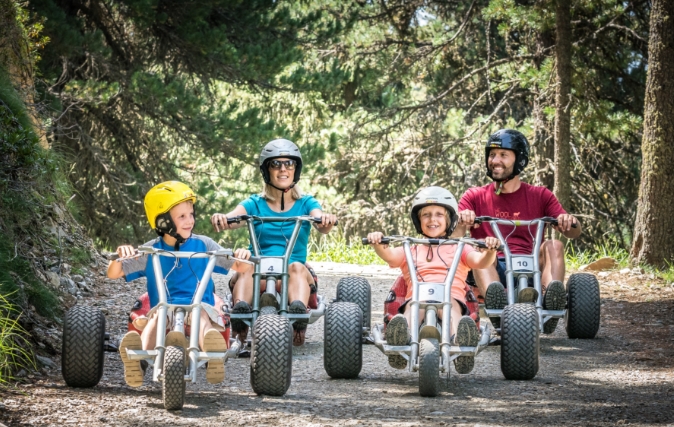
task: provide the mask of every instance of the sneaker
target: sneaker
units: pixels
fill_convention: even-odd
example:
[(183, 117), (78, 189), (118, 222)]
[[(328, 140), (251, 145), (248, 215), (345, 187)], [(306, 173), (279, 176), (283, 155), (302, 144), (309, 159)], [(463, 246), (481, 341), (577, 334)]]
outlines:
[[(504, 288), (500, 282), (492, 282), (488, 287), (486, 293), (484, 300), (485, 300), (485, 308), (490, 309), (503, 309), (507, 304), (507, 297)], [(489, 317), (490, 320), (495, 329), (500, 328), (500, 317)]]
[[(231, 328), (234, 333), (247, 335), (248, 330), (248, 326), (243, 320), (239, 319), (231, 319)], [(252, 309), (248, 303), (244, 301), (239, 301), (232, 307), (232, 313), (238, 314), (245, 313), (251, 313)]]
[(518, 302), (521, 303), (536, 303), (538, 299), (538, 292), (535, 288), (528, 287), (523, 289), (519, 292), (518, 298)]
[[(386, 341), (388, 345), (397, 346), (407, 345), (411, 338), (409, 332), (407, 320), (404, 315), (398, 314), (391, 319), (386, 327), (385, 334)], [(396, 369), (404, 369), (407, 365), (407, 360), (401, 355), (396, 354), (388, 356), (390, 366)]]
[[(221, 333), (214, 329), (209, 329), (204, 336), (203, 352), (216, 352), (225, 353), (227, 350), (227, 345)], [(208, 383), (215, 384), (222, 382), (225, 377), (225, 369), (223, 359), (211, 359), (208, 361), (206, 375)]]
[[(459, 322), (455, 339), (456, 345), (463, 347), (476, 347), (479, 341), (480, 333), (473, 319), (468, 316), (463, 316)], [(454, 361), (456, 371), (460, 374), (468, 374), (473, 370), (474, 364), (474, 356), (458, 356)]]
[[(565, 308), (566, 304), (566, 291), (562, 282), (556, 280), (549, 283), (544, 293), (543, 308), (549, 310), (561, 310)], [(549, 320), (544, 324), (544, 334), (550, 334), (555, 330), (559, 320), (557, 317)]]
[(275, 307), (277, 311), (279, 310), (280, 306), (277, 299), (275, 295), (266, 292), (261, 295), (259, 304), (260, 308), (271, 306)]
[[(296, 319), (293, 324), (293, 346), (300, 346), (304, 344), (305, 339), (305, 335), (308, 323), (308, 319)], [(288, 312), (294, 314), (306, 314), (307, 310), (305, 305), (302, 301), (296, 300), (290, 304), (288, 308)]]
[(127, 356), (126, 349), (137, 350), (142, 350), (142, 343), (140, 335), (135, 331), (129, 331), (122, 339), (119, 346), (119, 351), (124, 367), (124, 377), (127, 384), (132, 387), (140, 387), (143, 383), (144, 372), (141, 366), (140, 360), (130, 360)]

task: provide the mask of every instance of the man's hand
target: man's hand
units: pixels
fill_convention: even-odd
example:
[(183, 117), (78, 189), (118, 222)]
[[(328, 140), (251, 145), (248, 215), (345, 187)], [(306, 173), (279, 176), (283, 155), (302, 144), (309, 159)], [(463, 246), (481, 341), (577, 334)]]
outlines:
[(118, 261), (125, 258), (129, 258), (133, 257), (137, 255), (136, 249), (133, 246), (129, 245), (122, 245), (117, 248), (116, 252), (119, 256)]
[(458, 224), (460, 226), (464, 226), (477, 228), (481, 225), (475, 224), (475, 220), (476, 216), (474, 211), (466, 209), (468, 210), (459, 211), (458, 216), (459, 219)]
[(573, 225), (578, 223), (577, 219), (573, 215), (567, 214), (560, 214), (557, 219), (558, 225), (554, 227), (554, 228), (561, 233), (565, 233), (571, 230)]

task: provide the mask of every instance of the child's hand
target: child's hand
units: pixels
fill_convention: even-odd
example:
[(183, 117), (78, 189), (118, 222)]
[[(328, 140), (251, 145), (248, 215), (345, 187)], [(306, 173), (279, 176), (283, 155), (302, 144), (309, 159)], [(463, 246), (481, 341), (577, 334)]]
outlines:
[(367, 235), (367, 238), (370, 244), (374, 244), (376, 245), (381, 244), (381, 240), (384, 236), (384, 234), (380, 232), (372, 232)]
[(234, 251), (234, 257), (240, 259), (247, 260), (251, 257), (251, 253), (248, 249), (239, 248)]
[(496, 251), (497, 249), (500, 245), (500, 241), (498, 238), (494, 237), (486, 237), (484, 241), (486, 246), (487, 246), (487, 249), (483, 249), (483, 250), (490, 251)]
[(120, 260), (126, 258), (134, 257), (137, 253), (136, 249), (132, 246), (130, 245), (122, 245), (117, 248), (116, 252), (119, 256), (118, 260)]
[(229, 225), (227, 221), (228, 219), (226, 215), (218, 213), (212, 215), (211, 220), (212, 225), (215, 231), (218, 232), (229, 229), (233, 228), (234, 223), (230, 224)]

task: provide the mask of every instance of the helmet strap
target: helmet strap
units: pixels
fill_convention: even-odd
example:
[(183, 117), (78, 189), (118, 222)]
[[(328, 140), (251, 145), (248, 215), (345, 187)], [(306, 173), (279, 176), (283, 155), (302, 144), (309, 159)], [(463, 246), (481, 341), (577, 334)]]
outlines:
[(495, 181), (497, 183), (495, 187), (495, 193), (496, 195), (500, 195), (502, 191), (504, 186), (512, 177), (513, 176), (510, 177), (503, 180)]
[(281, 191), (281, 211), (285, 211), (284, 197), (285, 193), (289, 192), (295, 185), (294, 181), (289, 187), (285, 189), (281, 189), (281, 188), (275, 186), (269, 182), (268, 184), (274, 188), (280, 191)]

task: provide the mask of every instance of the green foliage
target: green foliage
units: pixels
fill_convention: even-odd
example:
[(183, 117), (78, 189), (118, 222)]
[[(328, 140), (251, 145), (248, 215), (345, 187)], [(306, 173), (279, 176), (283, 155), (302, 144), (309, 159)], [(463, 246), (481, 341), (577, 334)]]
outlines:
[(565, 256), (567, 269), (572, 270), (576, 270), (582, 266), (590, 263), (602, 258), (607, 257), (615, 259), (618, 264), (618, 268), (623, 268), (630, 267), (630, 262), (629, 253), (626, 249), (622, 248), (618, 242), (614, 240), (609, 240), (594, 245), (594, 246), (581, 251), (576, 249), (573, 245), (567, 243)]
[[(28, 349), (27, 332), (19, 325), (20, 311), (5, 297), (0, 294), (0, 385), (4, 386), (14, 379), (12, 374), (22, 368), (31, 369), (35, 369), (36, 367), (31, 354)], [(0, 279), (0, 287), (2, 283)]]
[(350, 264), (371, 265), (385, 265), (385, 263), (374, 251), (369, 245), (363, 245), (355, 238), (348, 241), (343, 234), (334, 232), (327, 235), (320, 235), (312, 234), (310, 239), (308, 261), (346, 263)]

